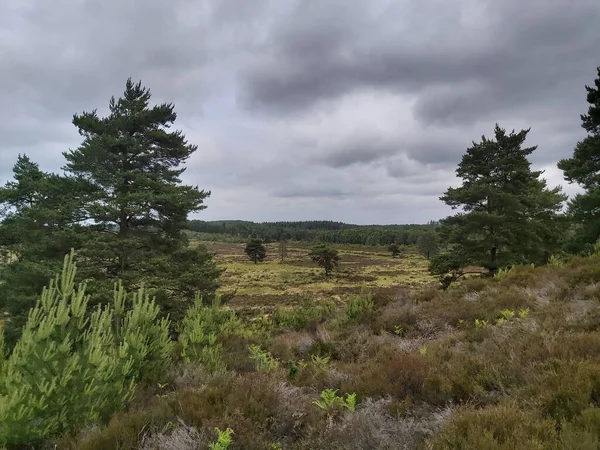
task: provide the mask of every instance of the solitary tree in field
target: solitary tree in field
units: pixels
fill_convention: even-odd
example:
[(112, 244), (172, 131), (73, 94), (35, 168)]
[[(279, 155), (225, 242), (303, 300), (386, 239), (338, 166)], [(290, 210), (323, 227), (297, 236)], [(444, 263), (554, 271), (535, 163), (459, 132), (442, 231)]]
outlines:
[(244, 251), (246, 253), (250, 260), (254, 262), (255, 264), (264, 260), (266, 256), (266, 249), (261, 240), (259, 239), (251, 239), (247, 244)]
[(310, 258), (320, 266), (324, 268), (326, 276), (329, 276), (332, 270), (339, 265), (340, 257), (337, 250), (329, 248), (325, 245), (314, 246), (309, 254)]
[(417, 241), (417, 247), (419, 252), (429, 260), (433, 256), (437, 254), (439, 247), (438, 239), (436, 233), (428, 231), (420, 235)]
[(288, 254), (288, 249), (287, 242), (285, 239), (281, 239), (279, 243), (278, 253), (280, 260), (281, 263), (283, 263)]
[(558, 165), (559, 169), (563, 170), (565, 179), (570, 183), (577, 183), (585, 189), (584, 193), (576, 195), (569, 203), (568, 212), (577, 225), (576, 236), (579, 249), (583, 249), (586, 244), (592, 244), (600, 238), (600, 67), (597, 67), (598, 76), (595, 81), (595, 86), (585, 86), (587, 93), (587, 100), (589, 104), (588, 113), (581, 116), (582, 126), (588, 134), (583, 140), (577, 143), (571, 158), (559, 161)]
[(462, 186), (448, 189), (440, 199), (455, 209), (460, 209), (458, 213), (442, 221), (441, 240), (449, 245), (448, 250), (432, 259), (431, 268), (434, 273), (441, 274), (459, 270), (467, 265), (483, 267), (493, 274), (500, 268), (513, 264), (526, 263), (543, 264), (558, 247), (561, 230), (561, 223), (558, 213), (566, 196), (562, 194), (560, 188), (548, 189), (545, 180), (540, 178), (543, 172), (531, 170), (528, 157), (537, 147), (522, 148), (529, 130), (508, 133), (496, 124), (495, 139), (488, 139), (484, 136), (479, 144), (474, 142), (463, 157), (455, 173), (463, 180)]
[(400, 247), (397, 243), (394, 243), (388, 246), (388, 250), (391, 254), (391, 256), (395, 258), (396, 257), (400, 256), (401, 252), (401, 248)]

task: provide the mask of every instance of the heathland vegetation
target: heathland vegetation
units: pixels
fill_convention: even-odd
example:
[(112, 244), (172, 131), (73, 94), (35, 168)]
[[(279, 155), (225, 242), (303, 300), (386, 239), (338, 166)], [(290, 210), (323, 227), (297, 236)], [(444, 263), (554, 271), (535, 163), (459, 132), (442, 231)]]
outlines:
[(180, 182), (185, 162), (196, 149), (180, 131), (170, 130), (177, 117), (173, 103), (150, 106), (150, 90), (128, 79), (122, 98), (110, 98), (108, 115), (100, 118), (95, 110), (74, 115), (73, 123), (83, 137), (79, 147), (65, 152), (63, 174), (45, 173), (26, 155), (18, 156), (11, 181), (0, 189), (0, 447), (86, 449), (428, 449), (596, 449), (600, 447), (600, 68), (594, 86), (586, 86), (589, 109), (581, 118), (587, 136), (575, 146), (572, 156), (557, 163), (568, 182), (578, 183), (584, 191), (568, 200), (559, 188), (550, 188), (527, 159), (537, 148), (525, 145), (529, 129), (511, 133), (496, 125), (493, 136), (470, 145), (456, 170), (462, 185), (447, 190), (440, 199), (457, 210), (453, 216), (425, 225), (360, 226), (335, 222), (289, 222), (265, 223), (189, 220), (189, 215), (201, 211), (210, 192)]

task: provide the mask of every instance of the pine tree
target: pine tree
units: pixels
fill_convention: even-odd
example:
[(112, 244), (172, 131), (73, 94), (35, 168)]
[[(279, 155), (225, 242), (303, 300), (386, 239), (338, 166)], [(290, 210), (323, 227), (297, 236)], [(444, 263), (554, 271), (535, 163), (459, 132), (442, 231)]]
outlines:
[(339, 265), (340, 257), (337, 250), (329, 248), (325, 245), (319, 245), (314, 247), (309, 254), (312, 261), (316, 262), (319, 266), (324, 268), (326, 276), (329, 276), (332, 270)]
[(543, 264), (557, 248), (561, 231), (561, 223), (558, 213), (565, 198), (560, 188), (548, 189), (545, 180), (539, 178), (543, 172), (531, 170), (528, 157), (537, 147), (522, 148), (529, 130), (508, 133), (496, 124), (494, 141), (483, 136), (480, 143), (474, 142), (463, 157), (455, 173), (464, 181), (461, 187), (448, 189), (440, 199), (460, 212), (442, 221), (441, 233), (442, 241), (450, 245), (446, 252), (434, 258), (431, 264), (432, 273), (442, 274), (459, 270), (468, 265), (483, 267), (494, 274), (498, 269), (512, 264), (527, 263)]
[(260, 239), (251, 239), (247, 244), (244, 250), (250, 260), (254, 262), (255, 264), (264, 260), (266, 256), (266, 249)]
[[(116, 277), (122, 279), (128, 288), (137, 288), (143, 280), (146, 285), (167, 292), (161, 299), (177, 293), (178, 277), (189, 279), (203, 272), (213, 280), (218, 276), (211, 258), (185, 256), (195, 264), (170, 278), (154, 277), (157, 267), (168, 267), (188, 244), (184, 234), (188, 214), (205, 209), (203, 202), (211, 193), (195, 187), (181, 184), (180, 175), (186, 170), (180, 166), (197, 150), (196, 146), (189, 144), (181, 131), (169, 131), (177, 116), (171, 103), (149, 106), (151, 92), (139, 82), (135, 83), (128, 78), (123, 96), (119, 99), (111, 98), (109, 104), (109, 115), (100, 118), (95, 110), (74, 115), (73, 122), (83, 137), (83, 143), (77, 148), (64, 153), (67, 163), (64, 169), (93, 192), (84, 209), (93, 223), (90, 227), (93, 235), (81, 252), (81, 269), (85, 276), (107, 281), (102, 292), (97, 283), (95, 289), (106, 294)], [(209, 270), (198, 270), (198, 265), (207, 265)], [(205, 253), (205, 249), (189, 250)]]
[[(133, 398), (135, 382), (140, 381), (157, 381), (170, 366), (173, 344), (168, 335), (169, 326), (168, 319), (158, 319), (159, 308), (141, 289), (130, 301), (121, 284), (115, 289), (113, 303), (89, 312), (85, 283), (75, 284), (76, 268), (73, 251), (64, 260), (62, 272), (44, 288), (36, 305), (30, 312), (22, 335), (12, 353), (6, 358), (0, 357), (0, 446), (9, 445), (13, 448), (30, 448), (45, 438), (108, 420), (110, 415), (126, 406)], [(0, 350), (2, 340), (0, 328)]]
[(419, 252), (429, 260), (432, 257), (436, 255), (439, 249), (439, 245), (437, 236), (435, 232), (427, 231), (420, 235), (417, 241), (417, 247)]
[(401, 253), (401, 249), (399, 245), (397, 243), (393, 243), (388, 246), (388, 250), (393, 258), (399, 257)]
[(24, 324), (29, 310), (33, 306), (43, 287), (60, 267), (64, 255), (71, 247), (80, 248), (84, 235), (84, 227), (80, 224), (85, 218), (76, 211), (86, 195), (85, 189), (81, 189), (73, 179), (43, 172), (25, 155), (19, 155), (13, 170), (13, 179), (0, 189), (0, 247), (4, 250), (7, 261), (0, 268), (0, 313), (8, 313), (10, 319), (6, 325), (6, 339), (9, 349), (14, 344), (21, 328)]
[(570, 201), (568, 210), (569, 214), (578, 226), (575, 235), (575, 250), (583, 250), (587, 244), (588, 248), (600, 238), (600, 66), (597, 70), (598, 75), (593, 86), (585, 86), (587, 93), (587, 100), (589, 104), (588, 113), (581, 116), (582, 126), (588, 134), (583, 140), (577, 143), (571, 158), (559, 160), (558, 168), (564, 171), (564, 177), (570, 183), (578, 183), (586, 192), (577, 195)]

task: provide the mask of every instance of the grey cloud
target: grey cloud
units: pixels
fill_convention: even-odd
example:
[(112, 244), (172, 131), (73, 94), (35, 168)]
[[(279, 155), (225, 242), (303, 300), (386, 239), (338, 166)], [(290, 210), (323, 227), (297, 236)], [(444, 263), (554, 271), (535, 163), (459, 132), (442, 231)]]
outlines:
[(373, 162), (394, 154), (398, 152), (397, 143), (385, 139), (377, 136), (354, 138), (354, 140), (351, 135), (349, 141), (342, 144), (338, 144), (332, 149), (326, 149), (311, 159), (315, 162), (319, 162), (331, 168), (341, 168), (356, 164), (364, 164)]
[[(567, 78), (578, 88), (598, 63), (600, 4), (594, 0), (581, 0), (575, 3), (565, 0), (531, 0), (525, 5), (516, 0), (501, 1), (487, 0), (474, 3), (466, 1), (435, 5), (435, 13), (430, 2), (392, 2), (390, 8), (370, 9), (369, 5), (385, 5), (391, 2), (322, 2), (319, 10), (322, 20), (315, 21), (316, 2), (301, 1), (284, 22), (274, 25), (273, 31), (241, 78), (242, 88), (241, 98), (253, 109), (279, 113), (301, 112), (326, 100), (333, 100), (350, 92), (363, 89), (382, 89), (418, 94), (414, 113), (424, 122), (450, 125), (471, 121), (499, 110), (558, 94), (554, 87)], [(482, 9), (481, 15), (466, 25), (463, 20), (477, 7)]]
[(288, 186), (281, 189), (273, 191), (272, 195), (276, 197), (283, 198), (308, 197), (309, 198), (342, 198), (351, 196), (351, 193), (337, 187), (331, 186), (320, 186), (310, 187)]
[(5, 0), (0, 20), (3, 41), (0, 53), (0, 184), (6, 180), (18, 153), (27, 153), (45, 170), (58, 170), (63, 165), (61, 153), (81, 140), (71, 122), (72, 114), (96, 108), (105, 114), (110, 96), (121, 94), (126, 77), (140, 79), (153, 91), (155, 101), (174, 101), (179, 118), (175, 126), (183, 128), (190, 142), (199, 144), (199, 151), (189, 161), (183, 180), (213, 191), (201, 219), (240, 218), (259, 220), (323, 218), (361, 223), (420, 222), (441, 217), (448, 211), (437, 197), (454, 182), (454, 169), (471, 141), (492, 133), (494, 121), (508, 128), (532, 127), (529, 143), (540, 147), (532, 158), (537, 165), (555, 166), (556, 160), (569, 154), (582, 133), (578, 115), (586, 110), (584, 84), (590, 84), (600, 61), (600, 3), (596, 0), (458, 0), (454, 2), (395, 0), (255, 0), (213, 0), (79, 1)]

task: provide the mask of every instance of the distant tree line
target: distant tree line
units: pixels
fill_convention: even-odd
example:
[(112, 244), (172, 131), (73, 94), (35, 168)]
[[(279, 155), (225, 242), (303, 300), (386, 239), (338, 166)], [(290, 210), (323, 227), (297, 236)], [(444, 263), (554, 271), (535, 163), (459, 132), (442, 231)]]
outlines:
[(407, 245), (415, 245), (423, 234), (429, 232), (435, 232), (437, 224), (433, 222), (423, 225), (357, 225), (325, 221), (283, 222), (268, 222), (258, 223), (247, 221), (213, 221), (191, 220), (188, 223), (188, 229), (195, 232), (217, 234), (225, 236), (234, 236), (244, 240), (254, 238), (260, 239), (264, 242), (275, 242), (285, 240), (318, 242), (323, 243), (373, 245), (383, 245), (387, 246), (392, 244)]

